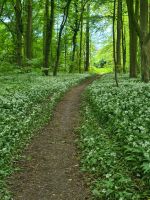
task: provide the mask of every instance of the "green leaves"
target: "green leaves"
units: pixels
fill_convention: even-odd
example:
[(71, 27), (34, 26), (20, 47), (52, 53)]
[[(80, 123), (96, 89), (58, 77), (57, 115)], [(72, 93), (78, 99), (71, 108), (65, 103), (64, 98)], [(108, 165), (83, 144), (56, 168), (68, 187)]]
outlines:
[(97, 199), (112, 199), (110, 200), (123, 199), (127, 200), (136, 199), (134, 200), (143, 199), (149, 199), (150, 185), (149, 179), (150, 171), (150, 138), (149, 134), (150, 126), (150, 118), (149, 120), (150, 112), (150, 84), (146, 85), (135, 80), (129, 80), (125, 77), (120, 77), (120, 88), (116, 87), (111, 75), (101, 77), (103, 79), (95, 81), (91, 86), (89, 86), (85, 94), (86, 98), (86, 103), (85, 108), (86, 112), (83, 114), (86, 121), (81, 129), (81, 146), (83, 154), (82, 163), (84, 170), (93, 174), (95, 180), (92, 185), (94, 198)]
[(45, 77), (37, 76), (33, 74), (21, 75), (16, 75), (10, 76), (1, 76), (0, 79), (2, 86), (0, 89), (0, 181), (0, 194), (4, 192), (4, 197), (0, 197), (0, 199), (6, 199), (6, 192), (4, 184), (4, 181), (7, 175), (8, 175), (12, 172), (11, 165), (11, 161), (16, 157), (19, 152), (19, 150), (23, 148), (35, 132), (49, 120), (52, 114), (53, 109), (56, 104), (61, 97), (71, 86), (76, 84), (89, 75), (75, 75), (69, 76), (63, 75), (57, 78), (51, 77)]
[(150, 162), (146, 163), (143, 163), (142, 165), (142, 169), (143, 169), (145, 174), (149, 173), (150, 175)]

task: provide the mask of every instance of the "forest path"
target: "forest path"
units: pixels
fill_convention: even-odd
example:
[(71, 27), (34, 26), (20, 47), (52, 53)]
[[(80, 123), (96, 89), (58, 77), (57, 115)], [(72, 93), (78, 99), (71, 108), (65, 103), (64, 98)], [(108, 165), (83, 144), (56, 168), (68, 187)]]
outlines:
[(11, 177), (9, 182), (10, 188), (14, 196), (13, 200), (82, 200), (89, 199), (89, 192), (84, 182), (83, 177), (80, 171), (79, 166), (79, 161), (77, 148), (75, 143), (76, 137), (74, 129), (78, 126), (80, 118), (79, 111), (80, 111), (81, 95), (85, 88), (96, 78), (94, 77), (86, 80), (79, 85), (73, 88), (68, 92), (66, 94), (57, 106), (54, 112), (53, 118), (45, 128), (38, 134), (33, 138), (31, 144), (28, 146), (23, 155), (23, 159), (17, 164), (21, 171), (17, 172)]

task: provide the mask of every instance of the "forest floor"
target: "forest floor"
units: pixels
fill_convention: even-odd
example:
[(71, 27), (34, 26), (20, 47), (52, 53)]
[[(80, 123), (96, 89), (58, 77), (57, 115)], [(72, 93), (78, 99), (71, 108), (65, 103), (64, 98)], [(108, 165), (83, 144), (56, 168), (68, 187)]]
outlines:
[(79, 85), (73, 88), (67, 93), (56, 107), (53, 118), (46, 127), (45, 127), (33, 138), (31, 142), (25, 150), (22, 156), (22, 159), (16, 163), (16, 167), (20, 169), (10, 177), (8, 182), (10, 190), (14, 196), (13, 200), (79, 200), (90, 199), (90, 195), (89, 190), (86, 184), (85, 178), (80, 171), (79, 162), (79, 154), (76, 143), (77, 135), (75, 134), (75, 130), (78, 126), (80, 121), (80, 113), (81, 95), (85, 88), (96, 78), (94, 77), (84, 81)]

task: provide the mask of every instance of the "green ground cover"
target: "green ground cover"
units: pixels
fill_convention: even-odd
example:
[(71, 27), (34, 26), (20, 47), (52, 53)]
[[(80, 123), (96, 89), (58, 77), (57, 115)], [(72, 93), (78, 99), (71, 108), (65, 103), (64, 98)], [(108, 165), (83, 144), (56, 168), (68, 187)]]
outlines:
[(47, 123), (51, 116), (53, 108), (63, 94), (72, 86), (78, 83), (89, 75), (86, 74), (82, 75), (75, 74), (73, 75), (66, 75), (62, 74), (55, 78), (53, 77), (44, 77), (33, 73), (29, 74), (3, 76), (2, 74), (0, 77), (0, 81), (1, 85), (0, 90), (0, 199), (5, 199), (9, 198), (9, 194), (6, 193), (5, 186), (5, 178), (12, 172), (11, 161), (17, 156), (19, 152), (32, 136), (34, 132)]
[(150, 199), (150, 119), (150, 84), (144, 84), (137, 80), (130, 80), (125, 76), (120, 78), (120, 84), (119, 88), (115, 87), (115, 83), (111, 75), (107, 75), (96, 81), (86, 90), (85, 98), (85, 103), (83, 107), (84, 112), (83, 113), (84, 120), (80, 130), (81, 136), (80, 141), (80, 145), (82, 152), (82, 170), (91, 174), (92, 184), (93, 199), (116, 200), (146, 200)]

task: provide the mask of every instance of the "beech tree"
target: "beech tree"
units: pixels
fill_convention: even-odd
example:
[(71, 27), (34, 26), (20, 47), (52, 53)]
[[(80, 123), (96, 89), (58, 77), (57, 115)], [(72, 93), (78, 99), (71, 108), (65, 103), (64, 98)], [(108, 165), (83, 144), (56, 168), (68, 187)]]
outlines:
[(26, 58), (29, 60), (31, 60), (33, 55), (32, 50), (32, 43), (33, 39), (32, 37), (33, 35), (32, 30), (33, 32), (32, 21), (32, 0), (26, 0), (26, 22), (25, 37), (25, 46)]
[(53, 75), (56, 76), (57, 74), (59, 62), (61, 49), (61, 44), (62, 34), (68, 18), (69, 10), (71, 2), (71, 0), (68, 0), (64, 8), (63, 14), (63, 18), (61, 23), (59, 32), (58, 37), (57, 49), (56, 56), (56, 60), (53, 72)]
[(90, 5), (88, 2), (87, 7), (87, 11), (86, 26), (86, 55), (85, 66), (85, 70), (86, 72), (89, 71), (90, 61)]
[(22, 47), (23, 42), (22, 44), (23, 40), (22, 42), (23, 38), (23, 25), (22, 12), (23, 10), (21, 0), (16, 0), (14, 4), (15, 18), (16, 36), (16, 57), (18, 66), (21, 66), (23, 61), (22, 59), (23, 59), (22, 51), (23, 45)]
[(113, 33), (113, 54), (114, 68), (115, 78), (117, 88), (119, 86), (118, 82), (117, 69), (116, 53), (116, 44), (115, 29), (115, 25), (116, 11), (116, 0), (114, 0), (113, 11), (113, 16), (112, 21), (113, 27), (112, 25), (113, 29), (112, 31)]
[(124, 17), (122, 13), (122, 58), (123, 64), (122, 69), (123, 67), (123, 73), (126, 73), (126, 66), (127, 56), (127, 52), (126, 37), (126, 28), (124, 20), (125, 17)]
[(117, 50), (116, 55), (116, 62), (117, 70), (118, 72), (122, 72), (121, 56), (121, 46), (122, 30), (122, 0), (118, 0), (117, 5), (118, 3), (117, 10), (117, 42), (116, 47), (117, 45), (116, 52)]
[(54, 0), (50, 0), (52, 1), (50, 3), (49, 0), (46, 0), (45, 3), (45, 31), (44, 35), (45, 33), (44, 44), (44, 51), (43, 62), (43, 66), (44, 70), (43, 70), (45, 75), (48, 75), (49, 66), (49, 62), (50, 48), (52, 40), (53, 29), (54, 23)]
[[(132, 0), (129, 1), (131, 2), (127, 2), (128, 7), (129, 19), (129, 27), (130, 41), (130, 45), (129, 43), (130, 47), (130, 77), (132, 78), (136, 78), (137, 76), (137, 33), (134, 26), (133, 27), (133, 22), (131, 12), (130, 14), (130, 10), (131, 8), (133, 13), (134, 11), (135, 18), (138, 24), (138, 18), (139, 4), (139, 0), (135, 0), (137, 1), (135, 2)], [(135, 10), (134, 8), (135, 6)], [(137, 5), (134, 5), (135, 4)]]
[[(130, 22), (134, 28), (139, 37), (141, 48), (141, 76), (143, 81), (147, 83), (148, 81), (149, 83), (149, 74), (150, 58), (149, 60), (150, 42), (149, 25), (148, 21), (149, 17), (148, 6), (148, 0), (143, 0), (145, 1), (140, 0), (140, 26), (137, 21), (136, 16), (133, 9), (133, 1), (129, 0), (125, 0), (127, 1), (128, 13), (130, 17), (131, 22)], [(131, 50), (130, 51), (131, 53)]]

